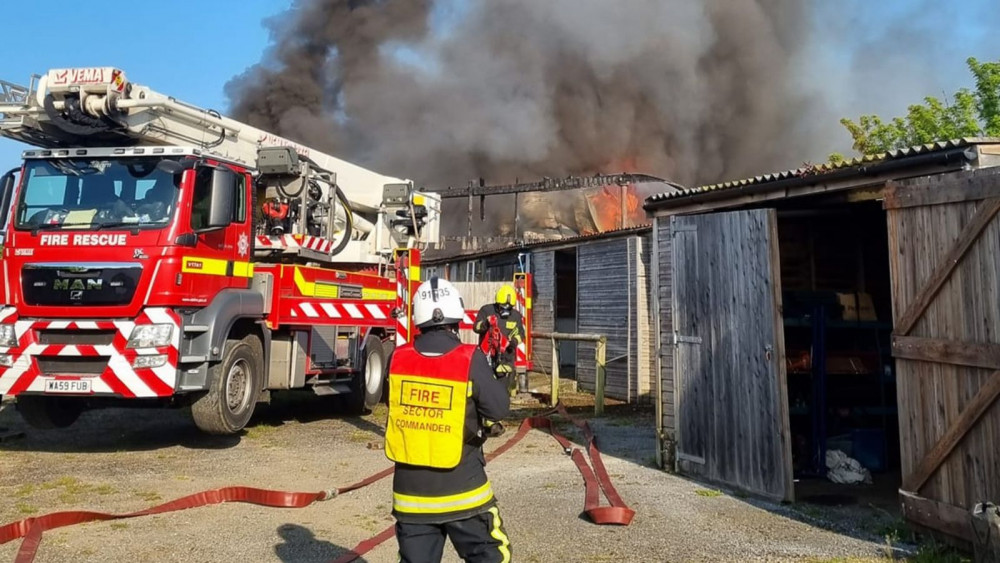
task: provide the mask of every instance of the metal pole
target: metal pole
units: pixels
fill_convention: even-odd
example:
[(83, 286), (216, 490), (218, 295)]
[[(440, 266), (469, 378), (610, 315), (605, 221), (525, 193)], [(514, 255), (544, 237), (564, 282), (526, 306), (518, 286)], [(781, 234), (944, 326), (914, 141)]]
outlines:
[(468, 207), (467, 218), (468, 222), (467, 229), (467, 237), (466, 241), (467, 243), (471, 240), (472, 234), (473, 212), (473, 199), (471, 189), (472, 185), (470, 181), (470, 193), (468, 197)]
[(559, 348), (556, 338), (551, 338), (552, 348), (552, 358), (551, 381), (550, 406), (555, 406), (558, 404), (559, 384), (560, 377), (559, 370)]
[(651, 268), (649, 275), (651, 282), (652, 310), (652, 332), (654, 343), (653, 371), (655, 375), (655, 397), (654, 401), (656, 422), (656, 447), (655, 456), (657, 468), (665, 469), (664, 449), (663, 402), (662, 386), (663, 382), (661, 348), (662, 350), (661, 321), (661, 304), (659, 275), (660, 271), (659, 256), (659, 217), (654, 216), (652, 221), (651, 250)]
[(520, 223), (520, 219), (518, 202), (518, 195), (516, 192), (514, 195), (514, 239), (519, 241)]
[(620, 211), (621, 215), (620, 220), (620, 228), (623, 229), (625, 228), (626, 220), (625, 216), (626, 214), (626, 187), (623, 183), (621, 186), (620, 199)]
[(595, 346), (596, 370), (595, 399), (595, 415), (599, 416), (603, 415), (604, 407), (606, 376), (606, 338), (602, 336)]

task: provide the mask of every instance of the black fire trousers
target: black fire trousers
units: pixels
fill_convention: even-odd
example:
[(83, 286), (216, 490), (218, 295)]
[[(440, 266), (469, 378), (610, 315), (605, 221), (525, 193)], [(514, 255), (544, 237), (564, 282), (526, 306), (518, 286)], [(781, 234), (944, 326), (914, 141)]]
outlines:
[(511, 553), (509, 540), (504, 530), (498, 510), (494, 505), (488, 512), (481, 513), (466, 519), (442, 524), (417, 524), (397, 522), (395, 528), (401, 563), (439, 563), (442, 558), (446, 537), (450, 539), (455, 549), (463, 561), (470, 563), (509, 563)]

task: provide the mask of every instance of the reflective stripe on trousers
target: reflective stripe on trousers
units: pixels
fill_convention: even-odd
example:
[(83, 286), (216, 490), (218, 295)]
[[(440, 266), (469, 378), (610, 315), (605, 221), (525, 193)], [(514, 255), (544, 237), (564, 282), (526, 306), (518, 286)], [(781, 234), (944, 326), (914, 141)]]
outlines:
[(503, 559), (501, 563), (508, 563), (511, 557), (510, 550), (510, 542), (508, 537), (502, 527), (502, 522), (499, 514), (499, 510), (494, 506), (488, 510), (493, 518), (491, 533), (491, 537), (500, 542), (498, 549)]

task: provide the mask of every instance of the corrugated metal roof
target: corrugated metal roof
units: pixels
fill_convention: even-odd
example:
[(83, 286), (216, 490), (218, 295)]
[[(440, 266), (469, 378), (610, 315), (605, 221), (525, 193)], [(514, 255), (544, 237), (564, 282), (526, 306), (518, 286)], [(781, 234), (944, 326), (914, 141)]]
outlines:
[(502, 247), (469, 251), (459, 251), (453, 254), (447, 253), (447, 250), (426, 251), (422, 264), (437, 264), (451, 261), (476, 259), (511, 252), (518, 252), (537, 249), (549, 246), (574, 245), (573, 244), (642, 233), (652, 229), (652, 222), (639, 225), (596, 233), (555, 239), (540, 240)]
[(771, 173), (744, 179), (686, 189), (658, 193), (646, 198), (646, 205), (708, 193), (754, 186), (796, 178), (819, 176), (848, 168), (866, 166), (883, 162), (982, 144), (1000, 143), (1000, 138), (965, 138), (939, 142), (895, 150), (880, 154), (854, 158), (835, 164), (827, 163), (806, 166), (790, 170)]

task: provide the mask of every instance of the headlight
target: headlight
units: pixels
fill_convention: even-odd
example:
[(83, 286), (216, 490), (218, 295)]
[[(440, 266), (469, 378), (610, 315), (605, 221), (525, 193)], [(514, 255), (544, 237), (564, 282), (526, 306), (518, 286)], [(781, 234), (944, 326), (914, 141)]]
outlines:
[(4, 324), (0, 326), (0, 346), (12, 348), (18, 345), (14, 324)]
[(167, 346), (170, 342), (172, 334), (173, 325), (169, 324), (136, 325), (132, 332), (127, 345), (128, 348), (143, 348)]
[(12, 367), (14, 363), (12, 355), (8, 354), (0, 354), (0, 367), (8, 368)]

